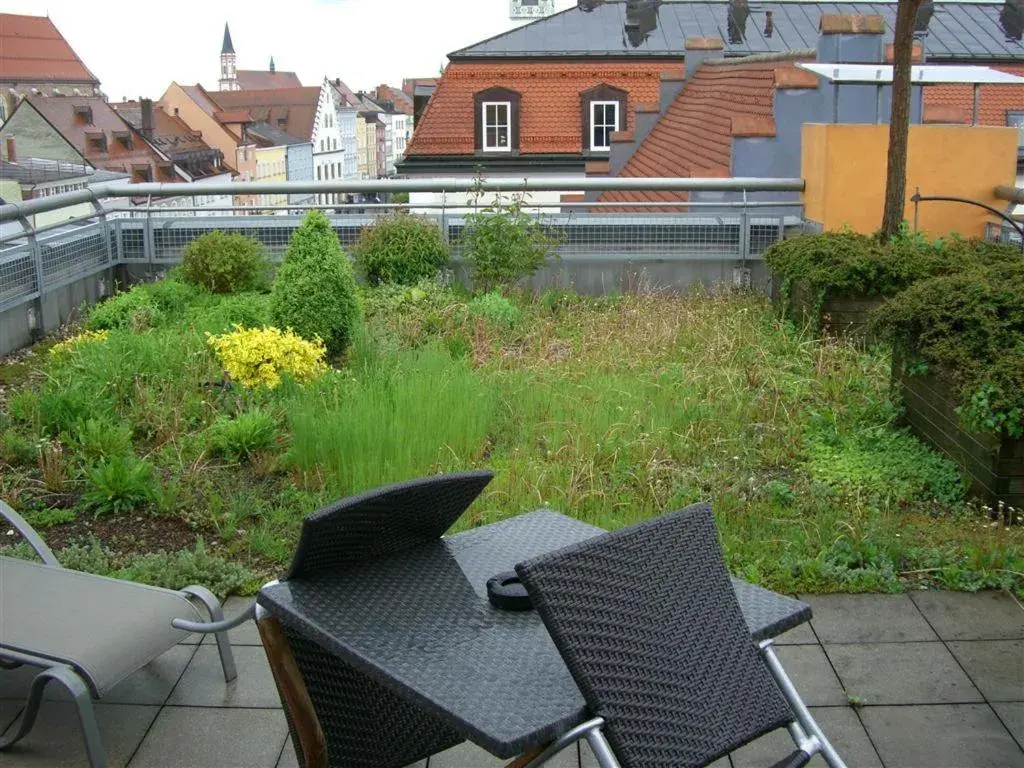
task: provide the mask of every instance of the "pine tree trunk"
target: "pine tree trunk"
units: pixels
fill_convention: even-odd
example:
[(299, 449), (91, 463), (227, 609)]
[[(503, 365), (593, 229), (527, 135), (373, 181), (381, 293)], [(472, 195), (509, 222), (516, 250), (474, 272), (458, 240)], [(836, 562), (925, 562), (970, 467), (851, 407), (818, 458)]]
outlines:
[(890, 122), (885, 204), (880, 234), (881, 241), (886, 242), (898, 231), (903, 220), (906, 197), (906, 169), (911, 99), (911, 71), (913, 55), (914, 29), (915, 16), (923, 0), (898, 0), (896, 27), (894, 37), (892, 100)]

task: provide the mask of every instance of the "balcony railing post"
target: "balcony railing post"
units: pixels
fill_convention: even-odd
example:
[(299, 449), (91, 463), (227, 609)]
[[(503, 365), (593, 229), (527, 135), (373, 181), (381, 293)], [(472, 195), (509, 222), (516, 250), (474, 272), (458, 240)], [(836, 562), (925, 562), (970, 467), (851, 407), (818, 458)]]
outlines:
[(42, 258), (41, 247), (34, 228), (25, 215), (21, 215), (18, 219), (25, 232), (28, 243), (31, 250), (37, 295), (35, 299), (33, 309), (36, 315), (34, 323), (29, 321), (30, 328), (38, 336), (43, 336), (47, 331), (44, 308), (44, 297), (46, 292), (44, 282), (44, 272)]
[(152, 208), (152, 195), (148, 195), (145, 210), (145, 221), (143, 231), (143, 248), (147, 263), (147, 276), (150, 280), (153, 275), (154, 249), (154, 239), (152, 225), (151, 206)]

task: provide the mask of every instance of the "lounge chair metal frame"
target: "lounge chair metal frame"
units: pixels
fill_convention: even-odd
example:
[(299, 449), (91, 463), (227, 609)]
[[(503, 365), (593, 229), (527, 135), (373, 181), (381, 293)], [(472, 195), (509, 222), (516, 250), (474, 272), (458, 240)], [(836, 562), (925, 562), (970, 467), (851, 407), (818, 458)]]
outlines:
[[(106, 757), (95, 715), (93, 700), (101, 698), (101, 692), (88, 677), (66, 660), (62, 661), (46, 656), (0, 646), (0, 669), (13, 669), (24, 665), (41, 668), (30, 685), (25, 707), (18, 722), (11, 724), (5, 735), (0, 736), (0, 753), (25, 737), (35, 724), (46, 686), (51, 682), (56, 682), (68, 691), (76, 708), (89, 762), (91, 768), (101, 768), (106, 765)], [(193, 622), (175, 618), (170, 622), (175, 629), (199, 633), (215, 633), (221, 663), (226, 683), (233, 680), (238, 676), (227, 631), (252, 617), (252, 607), (234, 619), (225, 620), (221, 604), (207, 588), (195, 584), (178, 591), (166, 590), (161, 591), (180, 595), (191, 601), (200, 603), (209, 614), (211, 622)], [(5, 519), (31, 547), (48, 568), (63, 569), (57, 558), (39, 535), (22, 516), (0, 500), (0, 518)]]

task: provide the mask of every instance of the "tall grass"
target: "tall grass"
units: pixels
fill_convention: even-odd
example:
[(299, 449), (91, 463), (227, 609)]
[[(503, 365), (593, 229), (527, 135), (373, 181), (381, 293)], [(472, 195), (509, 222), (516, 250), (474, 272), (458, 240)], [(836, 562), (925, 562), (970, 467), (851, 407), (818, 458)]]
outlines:
[(495, 394), (464, 362), (456, 361), (438, 344), (416, 350), (396, 353), (394, 357), (358, 357), (354, 363), (354, 376), (339, 375), (301, 393), (285, 407), (292, 435), (289, 459), (305, 472), (320, 473), (327, 487), (338, 496), (421, 475), (466, 467), (481, 458), (496, 399)]

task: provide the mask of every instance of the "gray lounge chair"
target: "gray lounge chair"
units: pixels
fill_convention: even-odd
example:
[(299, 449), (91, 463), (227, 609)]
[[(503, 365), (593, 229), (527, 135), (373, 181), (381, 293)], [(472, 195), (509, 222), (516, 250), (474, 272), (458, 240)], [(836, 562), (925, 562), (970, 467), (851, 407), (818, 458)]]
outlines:
[[(42, 670), (33, 679), (20, 723), (12, 724), (0, 741), (1, 752), (25, 737), (33, 726), (46, 685), (54, 680), (68, 690), (76, 706), (90, 765), (99, 768), (107, 763), (98, 730), (92, 700), (98, 699), (112, 687), (180, 642), (191, 632), (215, 632), (226, 682), (237, 676), (227, 630), (249, 618), (249, 614), (225, 622), (220, 603), (209, 590), (198, 585), (175, 591), (69, 570), (61, 567), (51, 550), (21, 516), (0, 501), (0, 516), (22, 535), (44, 562), (40, 563), (0, 556), (0, 668), (7, 669), (28, 665)], [(213, 623), (203, 623), (195, 601), (202, 603)]]

